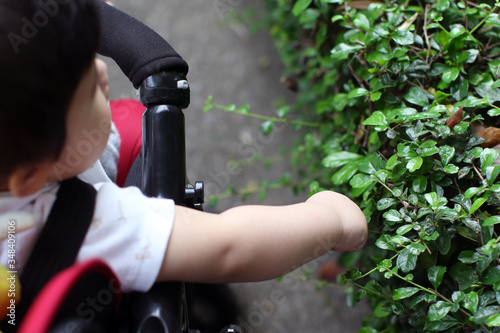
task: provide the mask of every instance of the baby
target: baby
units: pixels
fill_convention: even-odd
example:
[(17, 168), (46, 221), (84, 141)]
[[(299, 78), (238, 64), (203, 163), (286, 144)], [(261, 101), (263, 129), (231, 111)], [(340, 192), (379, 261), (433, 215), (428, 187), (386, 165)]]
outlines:
[[(108, 102), (107, 66), (95, 57), (99, 32), (98, 16), (93, 0), (0, 0), (0, 72), (2, 76), (0, 83), (0, 153), (2, 157), (0, 168), (0, 224), (16, 218), (19, 227), (16, 235), (18, 271), (22, 273), (23, 267), (51, 209), (62, 180), (76, 177), (94, 165), (105, 149), (110, 131), (111, 118)], [(136, 187), (120, 188), (111, 182), (95, 184), (97, 195), (93, 221), (78, 255), (77, 262), (101, 257), (115, 271), (125, 290), (147, 291), (157, 281), (179, 281), (213, 283), (256, 281), (276, 278), (328, 251), (357, 251), (367, 240), (367, 225), (365, 217), (357, 205), (343, 195), (328, 191), (317, 193), (304, 202), (287, 206), (240, 206), (216, 215), (175, 205), (171, 200), (145, 197)], [(0, 249), (0, 264), (8, 264), (7, 240), (3, 238)], [(47, 2), (51, 2), (54, 15), (44, 9)], [(79, 155), (78, 161), (73, 158), (76, 151)]]

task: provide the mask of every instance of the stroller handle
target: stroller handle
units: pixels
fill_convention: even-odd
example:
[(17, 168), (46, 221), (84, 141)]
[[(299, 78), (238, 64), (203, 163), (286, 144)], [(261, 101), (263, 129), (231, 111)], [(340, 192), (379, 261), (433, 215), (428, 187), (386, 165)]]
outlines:
[(181, 73), (187, 75), (189, 66), (164, 38), (144, 24), (131, 16), (100, 0), (94, 0), (99, 9), (101, 23), (100, 25), (101, 29), (98, 53), (111, 58), (116, 62), (122, 71), (129, 78), (136, 90), (146, 78), (157, 73), (164, 72)]

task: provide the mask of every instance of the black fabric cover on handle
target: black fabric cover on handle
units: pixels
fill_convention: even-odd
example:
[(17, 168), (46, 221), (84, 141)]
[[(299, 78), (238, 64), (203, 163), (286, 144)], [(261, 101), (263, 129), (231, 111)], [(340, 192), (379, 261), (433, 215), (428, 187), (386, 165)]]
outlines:
[(98, 52), (102, 55), (112, 58), (116, 62), (123, 72), (130, 80), (135, 88), (138, 88), (143, 80), (152, 75), (163, 71), (181, 73), (186, 75), (188, 71), (188, 65), (172, 47), (157, 33), (150, 28), (134, 18), (101, 0), (96, 0), (100, 8), (101, 26), (101, 38)]
[[(76, 178), (72, 178), (62, 182), (57, 193), (57, 197), (46, 223), (30, 255), (20, 279), (22, 291), (21, 301), (16, 309), (16, 322), (20, 323), (30, 305), (46, 283), (59, 272), (73, 265), (93, 218), (96, 194), (94, 187)], [(0, 328), (6, 332), (16, 328), (6, 322), (9, 317), (0, 324)]]

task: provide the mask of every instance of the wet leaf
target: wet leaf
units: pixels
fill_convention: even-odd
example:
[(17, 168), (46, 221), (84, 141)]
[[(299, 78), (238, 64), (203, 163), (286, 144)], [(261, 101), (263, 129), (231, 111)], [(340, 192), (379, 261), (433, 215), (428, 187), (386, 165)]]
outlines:
[(422, 166), (423, 162), (423, 161), (422, 157), (418, 156), (409, 160), (406, 166), (409, 171), (412, 172), (416, 171), (417, 170)]
[(410, 297), (417, 293), (417, 292), (421, 290), (415, 287), (407, 287), (403, 288), (399, 288), (394, 290), (393, 295), (393, 300), (398, 301), (398, 300)]
[(430, 281), (434, 288), (435, 289), (437, 290), (441, 283), (443, 279), (444, 275), (446, 271), (446, 267), (440, 266), (434, 266), (429, 269), (428, 274), (429, 281)]

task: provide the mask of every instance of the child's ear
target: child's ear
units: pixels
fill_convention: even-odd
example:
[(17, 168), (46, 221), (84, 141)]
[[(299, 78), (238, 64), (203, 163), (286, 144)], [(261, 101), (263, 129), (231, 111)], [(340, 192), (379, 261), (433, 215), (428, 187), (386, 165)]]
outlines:
[(29, 166), (20, 166), (14, 169), (14, 170), (9, 177), (8, 182), (8, 186), (9, 190), (14, 196), (21, 197), (27, 196), (35, 193), (43, 187), (47, 181), (51, 169), (50, 167), (50, 163), (46, 162), (42, 162), (33, 164)]

